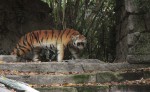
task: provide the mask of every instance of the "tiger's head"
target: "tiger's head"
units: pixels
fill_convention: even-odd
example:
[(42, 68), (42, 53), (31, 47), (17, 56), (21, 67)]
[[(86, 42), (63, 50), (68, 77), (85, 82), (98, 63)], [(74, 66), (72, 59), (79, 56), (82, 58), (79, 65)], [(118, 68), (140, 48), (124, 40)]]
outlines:
[(73, 45), (76, 49), (77, 48), (81, 50), (85, 48), (86, 46), (87, 41), (85, 36), (81, 35), (73, 35), (72, 37)]

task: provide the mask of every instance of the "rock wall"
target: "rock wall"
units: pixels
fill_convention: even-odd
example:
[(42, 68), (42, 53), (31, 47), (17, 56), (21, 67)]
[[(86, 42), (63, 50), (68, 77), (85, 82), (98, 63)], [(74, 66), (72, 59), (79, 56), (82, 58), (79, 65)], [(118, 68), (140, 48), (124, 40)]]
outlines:
[[(116, 49), (116, 53), (117, 59), (116, 57), (116, 62), (128, 61), (130, 63), (145, 63), (150, 62), (150, 25), (150, 14), (149, 12), (142, 9), (141, 8), (139, 5), (145, 2), (143, 1), (137, 2), (137, 0), (122, 0), (118, 1), (118, 0), (116, 10), (118, 15), (117, 16), (117, 28), (116, 26), (117, 34), (117, 40), (116, 38), (117, 44)], [(147, 2), (149, 3), (148, 0)]]
[(34, 30), (43, 29), (48, 29), (52, 28), (53, 24), (52, 16), (50, 15), (53, 9), (49, 8), (48, 4), (45, 3), (40, 0), (0, 0), (0, 51), (1, 49), (0, 54), (5, 51), (6, 51), (10, 52), (17, 42), (20, 37), (26, 33)]

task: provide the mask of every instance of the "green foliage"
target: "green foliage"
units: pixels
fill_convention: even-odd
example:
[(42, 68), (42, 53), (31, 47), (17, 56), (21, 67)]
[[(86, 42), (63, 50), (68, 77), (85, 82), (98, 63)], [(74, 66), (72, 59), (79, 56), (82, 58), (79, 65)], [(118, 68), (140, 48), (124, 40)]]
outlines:
[(83, 56), (85, 58), (96, 58), (105, 61), (113, 60), (115, 56), (115, 34), (114, 29), (115, 29), (114, 25), (115, 23), (115, 19), (114, 15), (115, 15), (114, 9), (115, 5), (115, 0), (41, 0), (49, 4), (49, 6), (53, 9), (53, 13), (52, 13), (54, 20), (54, 28), (58, 29), (73, 28), (80, 31), (80, 32), (86, 36), (88, 40), (87, 47), (87, 48)]

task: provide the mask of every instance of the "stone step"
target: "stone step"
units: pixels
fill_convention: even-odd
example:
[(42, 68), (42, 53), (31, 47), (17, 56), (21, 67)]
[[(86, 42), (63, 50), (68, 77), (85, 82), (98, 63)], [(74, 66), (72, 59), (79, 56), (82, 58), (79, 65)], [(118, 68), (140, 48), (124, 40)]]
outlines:
[(115, 82), (119, 82), (127, 80), (139, 80), (143, 78), (150, 78), (150, 70), (145, 71), (141, 70), (135, 70), (137, 71), (133, 70), (135, 71), (122, 72), (118, 72), (106, 71), (107, 72), (102, 71), (94, 73), (88, 73), (78, 74), (62, 75), (4, 75), (8, 78), (20, 81), (34, 85), (45, 85), (60, 84), (64, 84), (69, 83), (78, 84), (82, 83), (80, 84), (89, 83), (100, 83), (111, 82), (111, 81)]
[(150, 90), (150, 85), (143, 85), (145, 86), (141, 85), (128, 85), (130, 86), (124, 85), (121, 85), (117, 86), (84, 86), (70, 87), (57, 87), (43, 88), (37, 88), (37, 90), (39, 90), (41, 92), (149, 92)]
[(71, 72), (84, 73), (88, 72), (103, 71), (121, 71), (127, 69), (133, 69), (149, 67), (150, 65), (146, 64), (136, 64), (120, 63), (105, 63), (95, 59), (94, 60), (88, 59), (84, 59), (86, 60), (70, 60), (66, 62), (40, 62), (42, 63), (32, 62), (16, 63), (1, 63), (0, 66), (0, 70), (8, 70), (12, 71), (12, 70), (24, 72), (36, 72), (40, 73), (40, 72), (44, 73), (49, 72), (64, 73)]
[[(33, 62), (21, 62), (11, 63), (13, 62), (5, 63), (1, 63), (0, 66), (0, 71), (1, 75), (5, 76), (8, 78), (28, 83), (28, 84), (41, 86), (42, 85), (48, 85), (50, 86), (54, 84), (58, 84), (63, 85), (71, 83), (74, 84), (79, 84), (98, 83), (117, 82), (122, 82), (126, 80), (139, 80), (143, 78), (150, 78), (150, 71), (149, 67), (150, 65), (146, 64), (138, 64), (118, 63), (105, 63), (95, 59), (86, 59), (84, 60), (65, 60), (65, 62), (39, 62), (41, 63)], [(50, 89), (39, 89), (43, 91), (40, 92), (50, 92), (45, 90), (49, 90), (55, 90), (53, 91), (51, 92), (84, 92), (84, 87), (79, 87), (79, 89), (76, 89), (76, 87), (69, 87), (72, 89), (66, 89), (62, 90), (58, 89), (51, 89), (51, 86)], [(94, 92), (104, 92), (106, 91), (101, 91), (99, 89), (96, 89), (100, 91), (96, 91)], [(62, 86), (61, 89), (66, 88)], [(147, 70), (142, 69), (144, 68), (147, 68)], [(70, 91), (70, 90), (74, 90), (75, 91)], [(63, 91), (66, 90), (69, 90), (67, 91)]]

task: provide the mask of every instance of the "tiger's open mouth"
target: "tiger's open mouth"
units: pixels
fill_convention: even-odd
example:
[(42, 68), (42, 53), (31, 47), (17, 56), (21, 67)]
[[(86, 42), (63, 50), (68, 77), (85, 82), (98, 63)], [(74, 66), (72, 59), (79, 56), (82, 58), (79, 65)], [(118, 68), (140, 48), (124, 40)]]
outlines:
[(77, 46), (84, 46), (84, 42), (79, 42), (78, 41)]
[(85, 47), (85, 43), (83, 42), (78, 42), (77, 44), (77, 48), (80, 49), (84, 49)]

